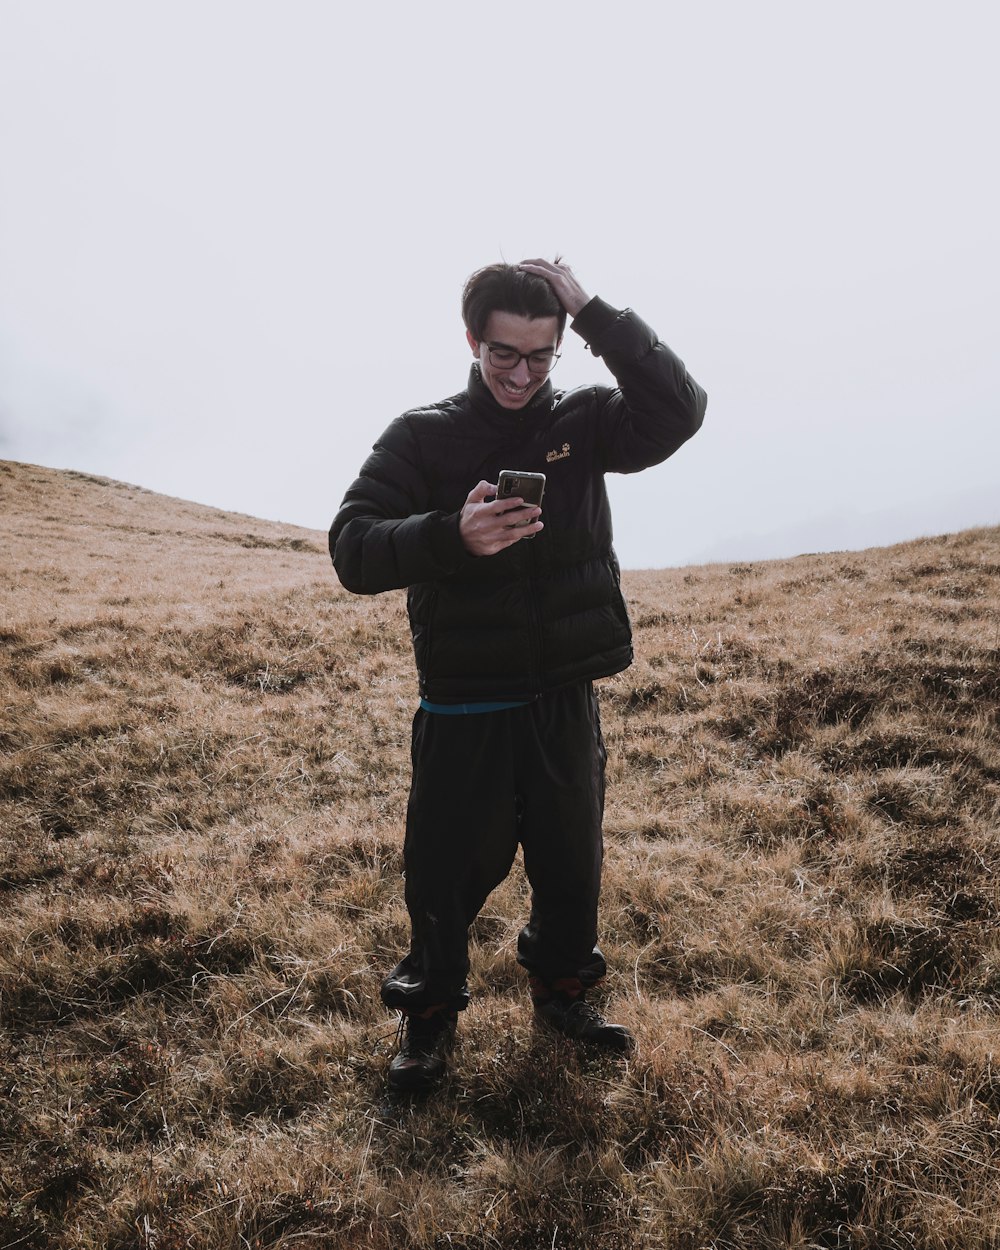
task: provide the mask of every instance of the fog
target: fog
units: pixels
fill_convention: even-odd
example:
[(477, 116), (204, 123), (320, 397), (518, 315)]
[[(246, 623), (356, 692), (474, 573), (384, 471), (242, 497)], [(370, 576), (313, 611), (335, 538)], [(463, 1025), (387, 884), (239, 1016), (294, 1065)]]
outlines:
[[(995, 124), (1000, 97), (993, 61), (1000, 20), (989, 4), (691, 5), (506, 4), (501, 10), (444, 3), (341, 9), (311, 0), (151, 4), (4, 0), (0, 15), (0, 457), (98, 473), (224, 508), (324, 529), (377, 434), (400, 412), (462, 389), (471, 360), (457, 307), (464, 277), (484, 262), (562, 252), (589, 292), (637, 310), (681, 356), (710, 395), (704, 431), (667, 463), (636, 477), (610, 479), (620, 558), (630, 568), (863, 547), (1000, 520), (1000, 392)], [(568, 334), (555, 385), (606, 380), (608, 372)]]

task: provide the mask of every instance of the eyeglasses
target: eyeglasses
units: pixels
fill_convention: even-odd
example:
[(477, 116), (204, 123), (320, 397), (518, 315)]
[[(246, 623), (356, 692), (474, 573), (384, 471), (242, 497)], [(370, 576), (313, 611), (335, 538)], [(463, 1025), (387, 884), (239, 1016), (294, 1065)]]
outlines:
[(495, 368), (505, 370), (515, 369), (522, 359), (526, 360), (530, 373), (543, 375), (551, 371), (560, 357), (560, 353), (546, 350), (529, 353), (521, 353), (505, 345), (487, 343), (489, 362)]

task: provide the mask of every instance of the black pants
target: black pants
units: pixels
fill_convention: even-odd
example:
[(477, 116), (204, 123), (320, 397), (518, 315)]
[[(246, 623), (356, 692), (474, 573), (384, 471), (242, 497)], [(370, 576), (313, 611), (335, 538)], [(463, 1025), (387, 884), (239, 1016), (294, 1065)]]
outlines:
[(597, 700), (590, 681), (554, 691), (523, 707), (489, 713), (445, 715), (418, 710), (412, 727), (412, 777), (404, 848), (405, 896), (411, 922), (411, 950), (382, 983), (382, 998), (387, 1006), (418, 1012), (441, 1003), (459, 1011), (468, 1004), (468, 929), (493, 889), (508, 876), (520, 842), (532, 895), (531, 915), (518, 940), (518, 960), (533, 977), (548, 985), (567, 978), (589, 986), (602, 978), (607, 968), (596, 942), (601, 869), (605, 750), (601, 735)]

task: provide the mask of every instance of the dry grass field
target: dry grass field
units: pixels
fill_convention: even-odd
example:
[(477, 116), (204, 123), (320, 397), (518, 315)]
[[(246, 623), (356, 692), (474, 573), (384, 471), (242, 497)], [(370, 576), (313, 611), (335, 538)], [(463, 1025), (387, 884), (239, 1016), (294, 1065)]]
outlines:
[(399, 862), (415, 687), (401, 594), (358, 600), (337, 586), (321, 534), (203, 508), (86, 475), (0, 462), (0, 1250), (236, 1250), (291, 1246), (401, 1250), (943, 1250), (1000, 1247), (1000, 830), (1000, 529), (977, 530), (872, 551), (625, 575), (638, 640), (636, 666), (600, 687), (610, 763), (602, 943), (611, 963), (606, 1009), (637, 1031), (639, 1055), (617, 1062), (534, 1032), (513, 945), (527, 906), (520, 870), (494, 895), (474, 929), (473, 1001), (444, 1087), (422, 1101), (395, 1100), (384, 1088), (395, 1024), (377, 1000), (378, 980), (407, 940)]

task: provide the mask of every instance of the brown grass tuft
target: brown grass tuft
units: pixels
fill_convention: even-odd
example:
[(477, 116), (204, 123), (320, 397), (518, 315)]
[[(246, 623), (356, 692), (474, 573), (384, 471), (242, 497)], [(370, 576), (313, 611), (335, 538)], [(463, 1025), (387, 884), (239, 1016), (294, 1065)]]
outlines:
[(639, 1055), (626, 1064), (577, 1050), (533, 1029), (514, 944), (529, 901), (518, 871), (493, 895), (472, 931), (474, 1004), (465, 1016), (445, 1086), (427, 1100), (399, 1101), (385, 1092), (395, 1026), (378, 1003), (378, 982), (408, 939), (400, 873), (410, 722), (415, 694), (402, 594), (358, 601), (335, 584), (322, 535), (199, 507), (91, 476), (0, 463), (6, 592), (0, 628), (0, 1247), (230, 1250), (274, 1246), (656, 1250), (985, 1250), (1000, 1243), (998, 815), (1000, 811), (1000, 530), (979, 530), (868, 552), (628, 575), (638, 663), (600, 688), (610, 759), (602, 942), (613, 968), (605, 992), (608, 1011), (637, 1030)]

